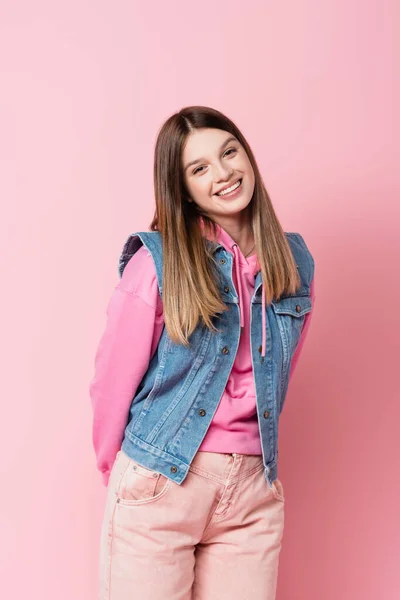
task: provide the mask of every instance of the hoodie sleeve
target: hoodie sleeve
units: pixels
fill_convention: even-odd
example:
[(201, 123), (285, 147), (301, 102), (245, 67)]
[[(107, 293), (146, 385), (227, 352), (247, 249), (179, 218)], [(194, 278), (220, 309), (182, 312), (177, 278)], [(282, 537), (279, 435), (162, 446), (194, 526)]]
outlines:
[(117, 454), (121, 447), (125, 428), (128, 421), (130, 406), (136, 390), (148, 368), (151, 359), (157, 347), (164, 326), (162, 303), (158, 288), (155, 266), (150, 253), (143, 245), (132, 257), (126, 266), (120, 281), (113, 291), (106, 310), (106, 325), (98, 345), (94, 360), (94, 376), (90, 383), (89, 390), (93, 413), (92, 440), (96, 456), (96, 464), (103, 476), (103, 483), (107, 486), (110, 473)]
[(289, 380), (292, 377), (298, 362), (310, 325), (313, 313), (314, 313), (315, 293), (315, 287), (314, 283), (315, 279), (314, 275), (310, 288), (310, 294), (312, 302), (312, 310), (306, 314), (304, 322), (300, 339), (292, 359)]

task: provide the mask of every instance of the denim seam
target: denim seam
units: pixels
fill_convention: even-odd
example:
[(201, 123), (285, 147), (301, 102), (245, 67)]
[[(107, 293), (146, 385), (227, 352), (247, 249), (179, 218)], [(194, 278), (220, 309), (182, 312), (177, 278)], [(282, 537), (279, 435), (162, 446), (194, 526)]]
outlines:
[(107, 592), (108, 600), (110, 600), (111, 588), (112, 559), (113, 556), (112, 551), (113, 544), (114, 522), (118, 495), (120, 488), (122, 480), (130, 464), (128, 460), (127, 464), (120, 475), (115, 491), (115, 496), (113, 502), (113, 506), (110, 517), (109, 540), (109, 562), (108, 583), (108, 587)]

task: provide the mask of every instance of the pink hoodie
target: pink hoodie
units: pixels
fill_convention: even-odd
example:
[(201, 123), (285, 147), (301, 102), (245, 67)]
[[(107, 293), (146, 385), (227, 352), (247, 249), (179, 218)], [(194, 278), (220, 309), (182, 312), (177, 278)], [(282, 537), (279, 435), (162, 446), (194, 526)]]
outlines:
[[(154, 262), (146, 247), (142, 246), (128, 262), (121, 278), (114, 290), (107, 307), (107, 323), (95, 354), (95, 374), (90, 384), (90, 393), (93, 411), (93, 443), (97, 460), (97, 466), (103, 475), (103, 481), (106, 486), (117, 453), (121, 446), (132, 400), (156, 349), (164, 326), (162, 301), (159, 294)], [(238, 350), (228, 381), (214, 417), (199, 450), (253, 454), (262, 454), (258, 424), (250, 348), (250, 303), (254, 290), (255, 274), (259, 268), (256, 254), (245, 258), (239, 247), (224, 229), (218, 225), (218, 240), (233, 257), (233, 279), (239, 298), (241, 333)], [(295, 370), (310, 324), (312, 312), (306, 314), (302, 335), (292, 360), (290, 378)], [(262, 354), (265, 355), (265, 309), (263, 315), (263, 343)], [(311, 285), (311, 298), (315, 303), (314, 280)], [(140, 339), (140, 345), (134, 342)]]

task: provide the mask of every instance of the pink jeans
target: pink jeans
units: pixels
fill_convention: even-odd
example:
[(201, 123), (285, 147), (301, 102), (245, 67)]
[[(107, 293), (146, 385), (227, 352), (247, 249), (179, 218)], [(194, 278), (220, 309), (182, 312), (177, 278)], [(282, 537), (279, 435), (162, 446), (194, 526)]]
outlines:
[(261, 456), (198, 451), (182, 484), (178, 484), (158, 472), (147, 469), (120, 451), (117, 456), (110, 475), (106, 505), (101, 531), (99, 570), (99, 600), (247, 600), (275, 600), (279, 557), (284, 525), (284, 497), (282, 484), (278, 478), (270, 489), (266, 480)]

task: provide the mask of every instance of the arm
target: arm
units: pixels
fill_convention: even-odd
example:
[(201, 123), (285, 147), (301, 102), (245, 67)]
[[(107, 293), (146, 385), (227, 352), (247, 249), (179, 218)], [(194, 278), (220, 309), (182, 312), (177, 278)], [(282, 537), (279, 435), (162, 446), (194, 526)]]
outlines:
[(93, 415), (92, 439), (96, 456), (97, 466), (103, 477), (103, 483), (107, 485), (111, 469), (117, 453), (120, 449), (129, 415), (130, 406), (137, 388), (146, 372), (150, 361), (156, 349), (163, 327), (162, 301), (159, 295), (154, 264), (150, 256), (142, 246), (130, 260), (125, 269), (121, 280), (114, 290), (109, 301), (106, 313), (107, 321), (95, 355), (95, 374), (89, 386)]
[(300, 339), (292, 359), (290, 371), (289, 380), (292, 377), (296, 367), (309, 329), (312, 316), (314, 312), (315, 294), (315, 285), (314, 287), (315, 275), (310, 285), (310, 293), (312, 304), (312, 310), (306, 314)]

